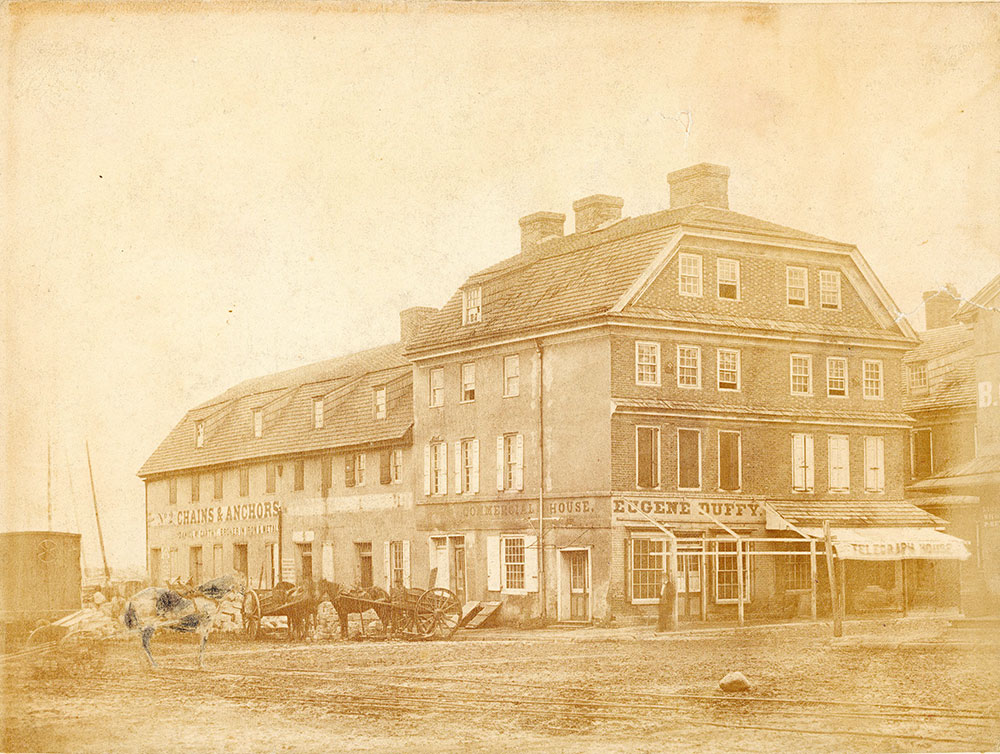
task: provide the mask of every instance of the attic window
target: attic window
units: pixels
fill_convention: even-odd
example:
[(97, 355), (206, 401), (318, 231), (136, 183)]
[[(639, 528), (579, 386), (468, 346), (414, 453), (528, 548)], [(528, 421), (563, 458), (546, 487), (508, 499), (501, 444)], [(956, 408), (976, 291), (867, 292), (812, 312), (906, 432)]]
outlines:
[(321, 429), (324, 425), (324, 405), (322, 397), (313, 398), (313, 419), (314, 429)]
[(481, 287), (475, 287), (463, 291), (463, 324), (467, 325), (481, 323), (481, 304), (482, 296)]
[(263, 413), (262, 409), (255, 409), (253, 413), (253, 427), (254, 437), (258, 438), (262, 437), (263, 427)]
[(375, 388), (374, 393), (374, 413), (376, 419), (385, 419), (387, 414), (386, 395), (386, 386), (380, 386)]
[(841, 309), (841, 285), (840, 272), (835, 270), (821, 270), (819, 274), (820, 290), (820, 307), (826, 309)]
[(908, 380), (910, 390), (914, 391), (927, 389), (927, 366), (926, 362), (912, 363), (908, 366), (909, 376)]
[(195, 440), (196, 448), (202, 448), (204, 445), (205, 436), (204, 427), (204, 421), (197, 421), (195, 424)]

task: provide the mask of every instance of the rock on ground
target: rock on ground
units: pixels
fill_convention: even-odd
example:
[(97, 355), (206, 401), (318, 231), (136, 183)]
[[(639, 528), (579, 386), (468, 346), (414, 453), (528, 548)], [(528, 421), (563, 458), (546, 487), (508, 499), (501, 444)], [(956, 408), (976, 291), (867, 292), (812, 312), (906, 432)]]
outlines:
[(745, 675), (738, 671), (727, 674), (719, 683), (719, 687), (726, 692), (737, 692), (749, 690), (751, 686)]

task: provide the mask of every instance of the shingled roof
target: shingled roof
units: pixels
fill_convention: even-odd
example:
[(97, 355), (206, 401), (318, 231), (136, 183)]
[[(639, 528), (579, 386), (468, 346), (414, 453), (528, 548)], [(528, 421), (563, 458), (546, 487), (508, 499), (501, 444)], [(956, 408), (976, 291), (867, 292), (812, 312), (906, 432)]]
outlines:
[(955, 314), (955, 318), (965, 321), (970, 321), (976, 317), (982, 308), (990, 308), (994, 311), (997, 311), (996, 301), (1000, 295), (1000, 275), (997, 275), (970, 299), (961, 305)]
[(945, 521), (906, 501), (808, 500), (796, 501), (771, 501), (767, 503), (781, 518), (797, 527), (822, 527), (826, 520), (834, 527), (938, 527), (944, 525)]
[[(368, 444), (403, 441), (409, 436), (413, 421), (412, 388), (412, 368), (403, 356), (401, 344), (396, 343), (245, 381), (187, 412), (139, 470), (138, 475), (143, 478), (187, 469)], [(373, 388), (386, 385), (387, 414), (385, 419), (374, 419)], [(313, 427), (313, 402), (316, 397), (324, 400), (324, 425), (320, 430)], [(263, 433), (259, 439), (253, 435), (253, 411), (263, 410)], [(205, 438), (203, 447), (195, 448), (195, 424), (204, 420)]]
[(976, 399), (975, 360), (972, 354), (972, 329), (964, 324), (957, 324), (920, 333), (921, 344), (904, 355), (904, 364), (928, 363), (928, 386), (926, 390), (908, 391), (904, 398), (904, 410), (910, 413), (916, 413), (946, 409), (950, 410), (960, 407), (975, 408)]

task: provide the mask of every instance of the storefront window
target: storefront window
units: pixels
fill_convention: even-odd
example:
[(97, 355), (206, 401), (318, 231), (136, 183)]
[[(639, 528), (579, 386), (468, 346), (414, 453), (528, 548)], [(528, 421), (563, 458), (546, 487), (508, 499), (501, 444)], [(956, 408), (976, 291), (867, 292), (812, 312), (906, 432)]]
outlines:
[[(738, 569), (735, 541), (716, 541), (715, 546), (715, 599), (716, 603), (735, 602), (739, 600)], [(753, 543), (743, 542), (743, 602), (750, 602), (751, 578), (752, 573), (750, 551)]]
[(631, 598), (633, 602), (656, 601), (659, 597), (662, 575), (665, 568), (665, 559), (668, 549), (665, 540), (649, 538), (635, 538), (631, 541)]

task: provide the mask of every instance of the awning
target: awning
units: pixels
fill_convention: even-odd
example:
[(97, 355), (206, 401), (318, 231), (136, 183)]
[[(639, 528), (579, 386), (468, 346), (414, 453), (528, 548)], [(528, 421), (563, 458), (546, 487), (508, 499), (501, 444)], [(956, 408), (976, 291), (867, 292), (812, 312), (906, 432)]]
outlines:
[[(831, 539), (837, 556), (846, 560), (887, 561), (906, 559), (943, 559), (966, 560), (970, 554), (963, 540), (932, 528), (888, 527), (841, 528), (831, 526)], [(822, 540), (825, 536), (822, 528), (800, 527), (799, 531), (808, 536)]]

